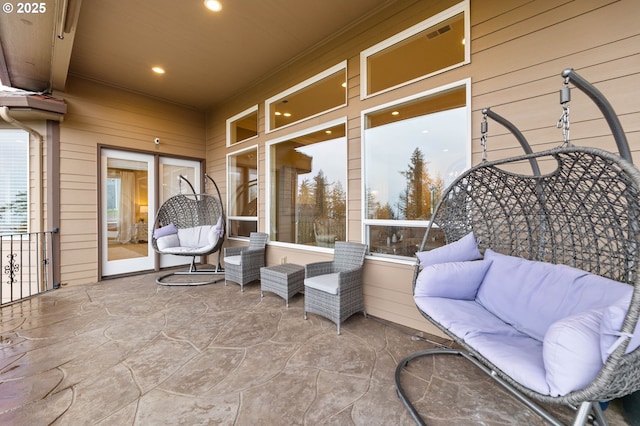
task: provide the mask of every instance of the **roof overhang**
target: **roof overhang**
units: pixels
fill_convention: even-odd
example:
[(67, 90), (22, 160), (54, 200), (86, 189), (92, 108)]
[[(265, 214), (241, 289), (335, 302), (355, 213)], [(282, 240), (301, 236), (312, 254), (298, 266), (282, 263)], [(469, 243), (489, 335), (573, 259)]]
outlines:
[(49, 120), (62, 121), (67, 110), (67, 104), (62, 100), (44, 95), (37, 94), (25, 95), (10, 95), (0, 94), (0, 107), (7, 107), (14, 118), (21, 120)]

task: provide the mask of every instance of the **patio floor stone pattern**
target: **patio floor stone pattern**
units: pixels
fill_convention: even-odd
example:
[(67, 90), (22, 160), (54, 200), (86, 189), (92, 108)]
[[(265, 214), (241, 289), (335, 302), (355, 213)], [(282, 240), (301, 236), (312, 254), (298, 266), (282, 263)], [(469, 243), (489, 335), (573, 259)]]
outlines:
[[(395, 393), (394, 373), (398, 361), (412, 352), (433, 347), (431, 343), (410, 338), (416, 331), (357, 314), (346, 321), (339, 337), (334, 324), (314, 314), (303, 320), (303, 295), (295, 295), (286, 309), (281, 298), (267, 292), (261, 299), (259, 283), (248, 284), (243, 294), (236, 286), (219, 283), (205, 286), (156, 286), (154, 273), (59, 289), (0, 309), (0, 425), (81, 425), (85, 424), (134, 425), (183, 424), (194, 425), (415, 425)], [(507, 394), (500, 387), (461, 358), (440, 356), (414, 360), (403, 373), (403, 383), (428, 424), (541, 425), (546, 423)], [(616, 405), (605, 412), (611, 425), (626, 425)], [(569, 410), (554, 406), (553, 410), (567, 422)]]

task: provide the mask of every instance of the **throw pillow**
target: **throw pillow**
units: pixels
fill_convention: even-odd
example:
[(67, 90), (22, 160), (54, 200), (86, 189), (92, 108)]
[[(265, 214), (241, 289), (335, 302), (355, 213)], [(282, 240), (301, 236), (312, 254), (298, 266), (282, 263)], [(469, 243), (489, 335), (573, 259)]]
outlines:
[(457, 241), (435, 249), (416, 253), (422, 267), (424, 267), (438, 263), (470, 261), (479, 259), (482, 257), (478, 249), (476, 241), (473, 232), (471, 232)]
[(439, 263), (425, 267), (419, 274), (416, 281), (414, 296), (422, 296), (439, 297), (462, 300), (474, 300), (476, 296), (478, 289), (491, 264), (491, 261), (471, 261)]
[(153, 234), (154, 238), (158, 239), (158, 238), (169, 235), (173, 234), (177, 234), (178, 230), (172, 222), (168, 225), (160, 228), (155, 229)]
[(177, 234), (173, 233), (175, 234), (170, 234), (160, 237), (156, 239), (156, 244), (160, 252), (167, 249), (180, 246), (180, 242)]
[(552, 324), (545, 335), (543, 342), (543, 359), (551, 396), (560, 396), (583, 388), (587, 385), (596, 377), (603, 365), (600, 354), (600, 324), (603, 314), (603, 310), (591, 310), (567, 317)]

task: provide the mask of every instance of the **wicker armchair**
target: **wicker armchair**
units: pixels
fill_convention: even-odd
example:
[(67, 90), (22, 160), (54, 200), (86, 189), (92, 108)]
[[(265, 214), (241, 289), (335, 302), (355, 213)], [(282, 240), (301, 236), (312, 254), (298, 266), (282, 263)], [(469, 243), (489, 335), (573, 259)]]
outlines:
[(224, 251), (225, 281), (225, 286), (229, 280), (235, 282), (240, 285), (242, 292), (245, 284), (260, 279), (260, 268), (265, 266), (265, 256), (266, 246), (268, 239), (268, 233), (250, 232), (249, 246), (235, 247), (227, 247)]
[(305, 297), (304, 318), (307, 319), (307, 313), (314, 313), (329, 319), (337, 325), (337, 333), (340, 334), (340, 326), (342, 322), (355, 313), (362, 311), (366, 318), (362, 288), (362, 269), (367, 246), (363, 244), (347, 242), (335, 242), (334, 261), (328, 261), (312, 263), (305, 266)]

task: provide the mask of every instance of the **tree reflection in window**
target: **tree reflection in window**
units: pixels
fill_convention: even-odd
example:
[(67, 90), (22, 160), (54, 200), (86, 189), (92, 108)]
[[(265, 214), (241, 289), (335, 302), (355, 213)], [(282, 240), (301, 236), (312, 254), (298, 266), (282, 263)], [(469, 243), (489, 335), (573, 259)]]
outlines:
[(271, 146), (271, 239), (276, 241), (325, 247), (333, 247), (336, 241), (344, 241), (346, 237), (346, 140), (344, 123), (285, 140)]
[(366, 199), (364, 217), (366, 239), (372, 254), (403, 256), (413, 257), (420, 244), (426, 227), (446, 185), (450, 184), (470, 163), (470, 144), (468, 132), (466, 85), (462, 85), (412, 99), (365, 114), (364, 153), (364, 175)]

